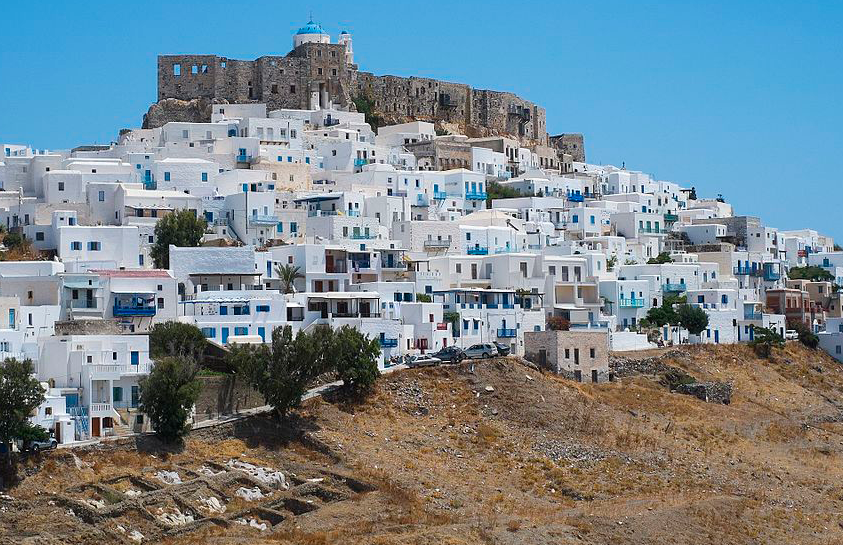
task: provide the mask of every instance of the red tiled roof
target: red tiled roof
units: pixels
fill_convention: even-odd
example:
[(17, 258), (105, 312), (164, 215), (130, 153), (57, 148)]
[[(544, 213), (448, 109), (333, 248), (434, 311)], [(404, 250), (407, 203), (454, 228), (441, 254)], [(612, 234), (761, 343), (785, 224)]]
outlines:
[(149, 270), (92, 270), (90, 271), (101, 276), (114, 277), (141, 278), (160, 277), (170, 277), (170, 274), (168, 270), (158, 269), (153, 269)]

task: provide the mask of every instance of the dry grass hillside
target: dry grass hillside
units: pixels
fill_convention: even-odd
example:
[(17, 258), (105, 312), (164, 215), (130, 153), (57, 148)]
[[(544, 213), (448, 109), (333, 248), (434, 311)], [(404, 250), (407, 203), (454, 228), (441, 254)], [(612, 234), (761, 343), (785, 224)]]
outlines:
[[(701, 347), (634, 355), (641, 358), (656, 356), (701, 380), (729, 381), (734, 385), (731, 405), (713, 404), (667, 390), (655, 376), (632, 375), (610, 384), (580, 384), (541, 374), (510, 359), (394, 373), (383, 378), (367, 402), (355, 405), (332, 399), (313, 400), (284, 428), (264, 417), (193, 433), (182, 451), (166, 453), (153, 440), (74, 452), (56, 451), (27, 462), (26, 478), (0, 502), (0, 542), (22, 544), (87, 543), (250, 544), (616, 544), (666, 543), (677, 544), (835, 544), (843, 542), (840, 512), (843, 507), (843, 370), (825, 354), (790, 344), (770, 361), (757, 359), (747, 346)], [(286, 487), (237, 469), (236, 460), (285, 474)], [(177, 473), (182, 483), (164, 484), (161, 470)], [(259, 498), (244, 499), (239, 489), (257, 490)], [(192, 522), (167, 516), (190, 514)]]

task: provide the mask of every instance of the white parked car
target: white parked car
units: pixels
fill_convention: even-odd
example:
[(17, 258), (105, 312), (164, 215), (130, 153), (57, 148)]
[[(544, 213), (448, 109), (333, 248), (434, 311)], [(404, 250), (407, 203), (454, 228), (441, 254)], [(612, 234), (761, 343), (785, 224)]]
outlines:
[(424, 354), (412, 356), (406, 365), (411, 368), (420, 367), (432, 366), (439, 365), (443, 361), (438, 358)]
[(498, 355), (498, 351), (495, 345), (491, 343), (474, 344), (465, 351), (465, 357), (473, 359), (494, 357)]
[(785, 335), (785, 340), (798, 340), (799, 336), (798, 332), (795, 330), (786, 330)]

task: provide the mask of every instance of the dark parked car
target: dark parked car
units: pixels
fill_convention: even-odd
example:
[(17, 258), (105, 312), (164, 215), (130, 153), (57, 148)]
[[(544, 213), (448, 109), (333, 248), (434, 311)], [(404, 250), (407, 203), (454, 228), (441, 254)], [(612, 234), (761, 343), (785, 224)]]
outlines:
[(455, 346), (448, 346), (431, 355), (445, 362), (452, 363), (457, 363), (466, 358), (464, 351), (460, 348)]
[(503, 344), (503, 343), (496, 342), (494, 343), (498, 351), (498, 355), (503, 356), (508, 356), (510, 353), (511, 349), (510, 345)]

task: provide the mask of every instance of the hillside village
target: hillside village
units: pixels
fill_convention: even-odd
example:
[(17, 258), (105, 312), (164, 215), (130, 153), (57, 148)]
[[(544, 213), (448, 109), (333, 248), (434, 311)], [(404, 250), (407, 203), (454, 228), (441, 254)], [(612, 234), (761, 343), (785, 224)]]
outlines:
[[(141, 129), (123, 129), (114, 144), (42, 151), (23, 144), (3, 143), (0, 162), (0, 223), (5, 235), (0, 270), (0, 358), (31, 359), (48, 395), (33, 419), (65, 446), (149, 429), (138, 409), (139, 381), (154, 366), (147, 333), (154, 324), (173, 321), (195, 325), (219, 354), (237, 344), (267, 344), (276, 328), (290, 326), (294, 332), (348, 325), (379, 341), (381, 371), (454, 345), (485, 359), (506, 352), (579, 383), (614, 381), (609, 354), (678, 345), (749, 343), (761, 329), (787, 338), (815, 342), (833, 358), (843, 362), (843, 310), (838, 286), (843, 284), (843, 253), (830, 237), (809, 229), (785, 231), (738, 212), (722, 197), (713, 198), (638, 171), (587, 162), (581, 135), (548, 135), (542, 109), (511, 94), (474, 90), (453, 84), (357, 73), (348, 32), (335, 43), (322, 27), (312, 21), (297, 31), (290, 55), (242, 62), (209, 55), (159, 57), (159, 96)], [(206, 222), (199, 246), (170, 246), (165, 259), (156, 253), (156, 223), (184, 209)], [(247, 62), (260, 81), (243, 80)], [(695, 320), (671, 318), (680, 309)]]

